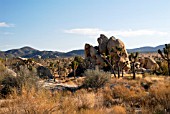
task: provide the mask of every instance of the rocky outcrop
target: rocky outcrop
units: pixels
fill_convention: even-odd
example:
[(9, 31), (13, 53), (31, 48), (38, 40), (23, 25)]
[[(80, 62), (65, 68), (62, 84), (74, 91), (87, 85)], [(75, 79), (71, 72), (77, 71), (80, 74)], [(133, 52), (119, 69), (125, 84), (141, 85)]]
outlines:
[(38, 76), (41, 78), (45, 78), (48, 79), (48, 78), (52, 79), (53, 77), (53, 76), (48, 68), (47, 68), (43, 66), (38, 66), (37, 69)]
[(153, 58), (149, 57), (142, 57), (144, 58), (139, 58), (140, 66), (141, 67), (147, 69), (154, 70), (152, 71), (159, 69), (159, 66)]
[(32, 59), (19, 57), (13, 59), (17, 60), (16, 65), (15, 65), (17, 68), (17, 70), (20, 70), (20, 67), (23, 66), (24, 66), (30, 70), (34, 68), (36, 69), (37, 74), (40, 78), (47, 79), (52, 79), (53, 77), (53, 76), (50, 71), (49, 68), (46, 67), (41, 64), (36, 62)]
[[(129, 65), (128, 53), (127, 53), (125, 45), (120, 39), (117, 39), (114, 37), (113, 36), (108, 39), (105, 35), (101, 34), (99, 38), (97, 40), (99, 45), (94, 47), (93, 46), (89, 44), (85, 44), (85, 57), (86, 63), (88, 63), (89, 68), (95, 68), (96, 64), (97, 65), (102, 69), (102, 68), (107, 66), (108, 60), (109, 61), (111, 62), (109, 63), (112, 63), (118, 61), (119, 61), (121, 66), (122, 68), (124, 64), (126, 61), (128, 69), (130, 68)], [(117, 47), (120, 48), (121, 48), (121, 56), (120, 54), (118, 55)], [(110, 55), (112, 60), (110, 60), (108, 59), (108, 58)], [(120, 56), (119, 60), (118, 60), (117, 56)], [(111, 66), (111, 64), (108, 65), (109, 66)], [(116, 51), (113, 51), (114, 50)]]
[[(116, 59), (115, 54), (117, 52), (116, 48), (119, 47), (117, 48), (121, 48), (121, 52), (122, 54), (120, 60), (121, 58), (121, 62), (124, 62), (129, 61), (128, 56), (128, 54), (126, 50), (125, 44), (119, 39), (117, 39), (113, 36), (111, 37), (110, 38), (107, 43), (107, 46), (108, 54), (113, 56), (114, 59)], [(115, 52), (112, 51), (115, 50)]]
[(104, 54), (102, 53), (107, 53), (107, 43), (109, 39), (104, 35), (102, 33), (99, 38), (97, 40), (99, 44), (99, 53)]

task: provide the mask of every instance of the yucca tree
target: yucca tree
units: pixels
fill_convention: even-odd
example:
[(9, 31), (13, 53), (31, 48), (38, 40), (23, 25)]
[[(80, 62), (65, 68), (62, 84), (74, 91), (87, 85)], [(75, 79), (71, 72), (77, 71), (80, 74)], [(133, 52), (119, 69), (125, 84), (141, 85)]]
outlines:
[(54, 83), (56, 81), (55, 78), (55, 70), (56, 64), (55, 64), (52, 62), (50, 62), (49, 69), (51, 69), (53, 77)]
[[(114, 47), (116, 48), (112, 48), (111, 53), (109, 56), (109, 59), (111, 59), (111, 64), (114, 64), (111, 66), (116, 66), (117, 68), (118, 74), (118, 78), (120, 78), (120, 62), (123, 52), (122, 48), (118, 46)], [(114, 68), (113, 67), (113, 69), (114, 69)]]
[(109, 65), (109, 66), (111, 69), (111, 73), (113, 73), (115, 78), (116, 78), (116, 74), (114, 70), (114, 68), (113, 59), (111, 55), (106, 56), (106, 54), (105, 53), (101, 54), (104, 55), (102, 57), (107, 65)]
[(137, 60), (139, 53), (137, 51), (136, 53), (132, 53), (129, 55), (129, 59), (131, 62), (131, 68), (133, 75), (133, 79), (137, 78), (136, 77), (135, 67), (135, 63)]
[(123, 67), (121, 68), (122, 70), (122, 78), (124, 75), (124, 71), (123, 73), (124, 68), (128, 65), (128, 61), (124, 62), (123, 63)]
[(78, 67), (78, 62), (74, 60), (73, 62), (72, 60), (71, 66), (73, 70), (74, 74), (74, 79), (76, 76), (76, 70)]
[(163, 53), (159, 48), (158, 52), (165, 61), (167, 61), (168, 65), (168, 69), (169, 75), (170, 77), (170, 44), (165, 44), (165, 48), (163, 48)]
[(61, 64), (60, 60), (58, 61), (56, 62), (58, 63), (56, 63), (58, 67), (58, 72), (59, 78), (61, 78), (61, 74), (60, 76), (61, 70)]

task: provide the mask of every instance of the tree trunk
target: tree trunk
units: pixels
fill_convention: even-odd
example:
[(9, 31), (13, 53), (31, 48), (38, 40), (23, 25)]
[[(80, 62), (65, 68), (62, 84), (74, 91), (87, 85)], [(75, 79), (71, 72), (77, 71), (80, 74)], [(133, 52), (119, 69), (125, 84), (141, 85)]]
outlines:
[(120, 68), (119, 63), (117, 63), (118, 73), (118, 78), (120, 78)]
[(135, 70), (135, 66), (133, 62), (132, 65), (133, 78), (134, 80), (136, 77)]
[(60, 73), (60, 67), (58, 65), (58, 70), (59, 78), (61, 78)]
[(170, 77), (170, 59), (168, 62), (168, 67), (169, 75)]
[(115, 73), (113, 65), (107, 60), (108, 59), (103, 58), (107, 65), (109, 65), (111, 68), (111, 73), (113, 73), (115, 78), (116, 78), (116, 73)]
[(111, 66), (111, 73), (113, 73), (115, 78), (116, 78), (116, 74), (114, 70), (113, 66)]
[(122, 78), (124, 75), (123, 69), (122, 68)]
[(74, 68), (74, 78), (76, 78), (76, 70)]
[(55, 75), (53, 78), (55, 79), (52, 81), (56, 82)]

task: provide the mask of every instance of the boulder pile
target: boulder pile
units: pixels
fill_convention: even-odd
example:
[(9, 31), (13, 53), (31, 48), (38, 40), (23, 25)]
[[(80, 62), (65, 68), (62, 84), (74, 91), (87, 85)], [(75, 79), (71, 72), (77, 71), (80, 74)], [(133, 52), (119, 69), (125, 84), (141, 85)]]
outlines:
[(87, 65), (87, 69), (95, 69), (96, 67), (100, 69), (110, 70), (109, 67), (116, 66), (114, 67), (115, 69), (117, 68), (116, 65), (119, 65), (121, 71), (122, 70), (129, 70), (130, 68), (130, 64), (127, 51), (124, 43), (119, 39), (117, 39), (113, 36), (109, 38), (107, 37), (103, 34), (102, 33), (98, 39), (97, 38), (98, 44), (98, 46), (93, 46), (89, 44), (86, 43), (84, 48), (85, 52), (85, 60)]

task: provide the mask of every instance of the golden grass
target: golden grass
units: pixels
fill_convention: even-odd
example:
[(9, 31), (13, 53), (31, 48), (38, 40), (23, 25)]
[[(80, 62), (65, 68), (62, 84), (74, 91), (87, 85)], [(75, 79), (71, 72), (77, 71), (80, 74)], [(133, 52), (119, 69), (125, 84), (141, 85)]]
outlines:
[[(25, 86), (22, 89), (21, 95), (19, 95), (15, 92), (2, 102), (0, 102), (0, 113), (17, 114), (26, 114), (30, 113), (41, 114), (45, 113), (46, 114), (103, 114), (119, 114), (134, 113), (137, 107), (144, 113), (151, 113), (162, 112), (170, 107), (170, 78), (166, 78), (165, 80), (153, 81), (150, 89), (146, 92), (140, 84), (140, 83), (148, 80), (143, 79), (136, 80), (118, 79), (112, 79), (112, 81), (103, 88), (102, 88), (97, 91), (90, 91), (83, 89), (79, 90), (75, 93), (71, 93), (66, 91), (56, 91), (52, 93), (51, 91), (40, 88), (36, 88), (32, 87), (32, 88)], [(117, 85), (110, 89), (110, 84), (115, 84)], [(126, 85), (130, 85), (130, 88), (127, 88)]]
[(113, 105), (112, 111), (113, 109), (112, 113), (115, 114), (126, 114), (126, 109), (125, 108), (121, 106), (115, 105), (114, 107)]

